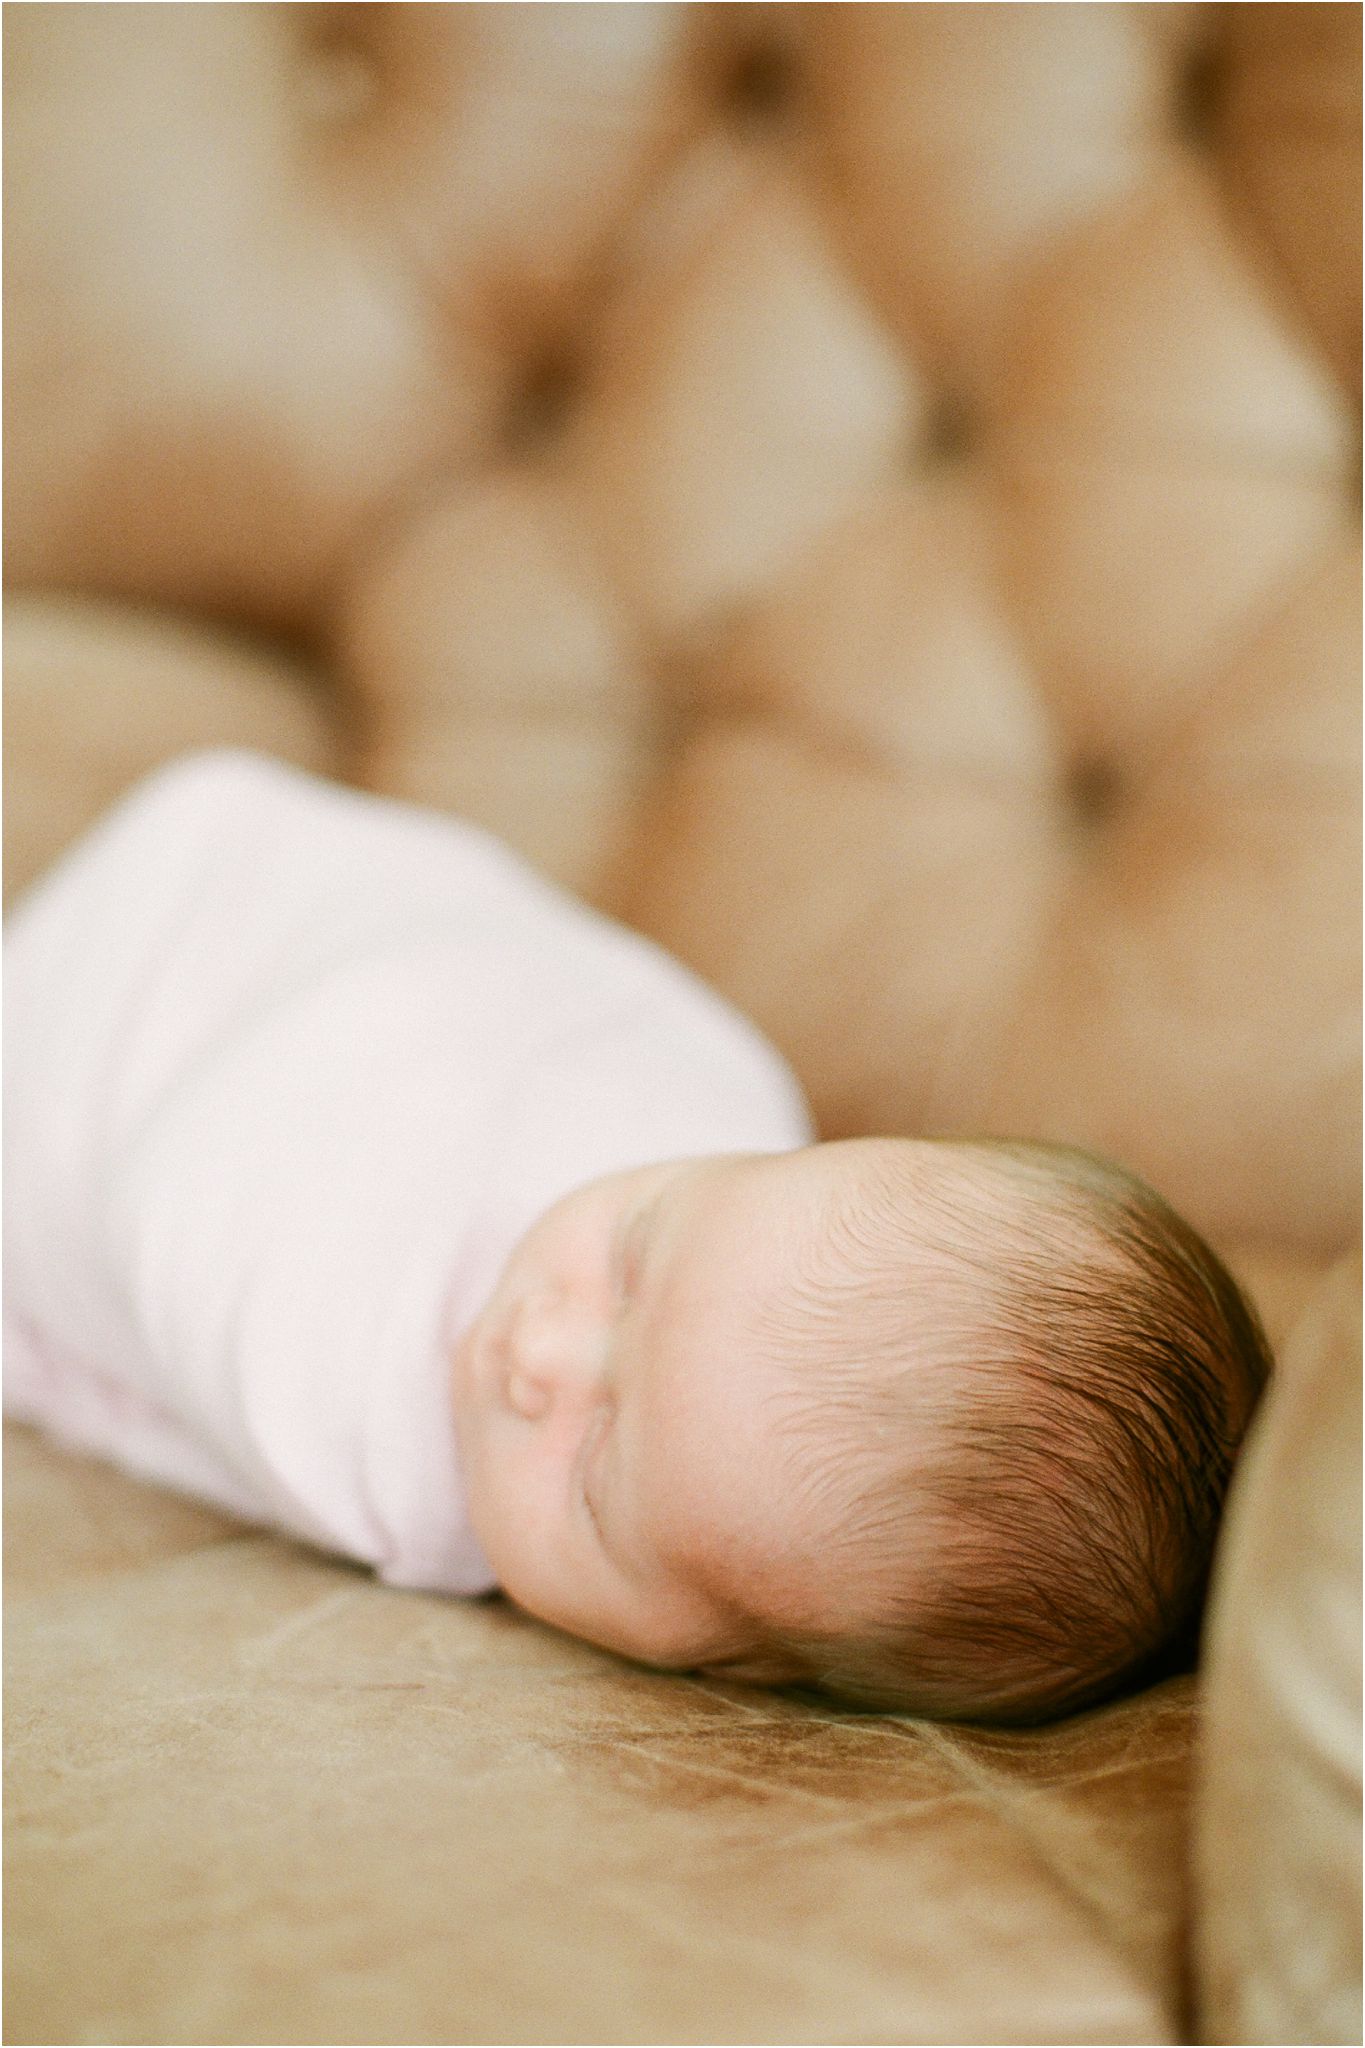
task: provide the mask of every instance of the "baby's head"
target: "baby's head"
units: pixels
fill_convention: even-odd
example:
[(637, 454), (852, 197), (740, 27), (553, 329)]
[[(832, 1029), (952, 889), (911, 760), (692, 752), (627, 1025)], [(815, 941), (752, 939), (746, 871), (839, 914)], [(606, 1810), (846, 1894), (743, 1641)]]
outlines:
[(1258, 1321), (1212, 1252), (1151, 1190), (1118, 1168), (1067, 1148), (997, 1141), (858, 1139), (787, 1152), (672, 1162), (594, 1181), (556, 1204), (528, 1231), (455, 1357), (454, 1408), (474, 1527), (505, 1592), (536, 1615), (644, 1662), (818, 1687), (852, 1702), (946, 1717), (1024, 1722), (1071, 1710), (1141, 1678), (1196, 1625), (1231, 1463), (1270, 1363)]

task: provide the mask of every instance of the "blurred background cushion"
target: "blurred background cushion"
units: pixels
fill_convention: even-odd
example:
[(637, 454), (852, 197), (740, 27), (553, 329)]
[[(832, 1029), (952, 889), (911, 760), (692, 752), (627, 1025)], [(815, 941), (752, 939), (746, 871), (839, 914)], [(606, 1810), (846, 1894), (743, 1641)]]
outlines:
[(1281, 1355), (1277, 1380), (1259, 1416), (1230, 1497), (1206, 1650), (1197, 1853), (1201, 2040), (1225, 2043), (1353, 2043), (1361, 2039), (1361, 1265), (1356, 1257), (1342, 1261), (1322, 1283)]
[(72, 595), (8, 594), (5, 610), (4, 795), (6, 850), (4, 882), (6, 900), (28, 883), (138, 777), (158, 761), (195, 748), (239, 744), (262, 749), (319, 774), (338, 774), (345, 756), (333, 713), (305, 664), (278, 649), (168, 613)]
[[(285, 636), (323, 675), (347, 774), (479, 817), (559, 876), (652, 932), (743, 1004), (798, 1063), (825, 1130), (1010, 1128), (1110, 1150), (1147, 1175), (1219, 1241), (1285, 1239), (1321, 1258), (1350, 1238), (1359, 1213), (1355, 408), (1348, 348), (1357, 296), (1352, 10), (1328, 7), (475, 7), (29, 6), (7, 15), (7, 572), (11, 583), (161, 601)], [(127, 714), (126, 765), (176, 740), (153, 693)]]

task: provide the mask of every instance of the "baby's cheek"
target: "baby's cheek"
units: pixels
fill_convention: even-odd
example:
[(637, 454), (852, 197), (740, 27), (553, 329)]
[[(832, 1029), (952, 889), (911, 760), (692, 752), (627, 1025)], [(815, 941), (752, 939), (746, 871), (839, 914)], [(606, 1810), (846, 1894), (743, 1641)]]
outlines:
[(546, 1556), (553, 1559), (556, 1549), (548, 1475), (538, 1468), (533, 1449), (523, 1440), (529, 1433), (491, 1432), (472, 1460), (467, 1474), (468, 1508), (476, 1535), (505, 1589), (518, 1598), (518, 1588), (540, 1576)]
[(477, 1409), (464, 1410), (456, 1403), (456, 1439), (466, 1515), (490, 1563), (501, 1578), (500, 1554), (505, 1544), (505, 1530), (513, 1518), (508, 1511), (515, 1499), (515, 1486), (496, 1433)]

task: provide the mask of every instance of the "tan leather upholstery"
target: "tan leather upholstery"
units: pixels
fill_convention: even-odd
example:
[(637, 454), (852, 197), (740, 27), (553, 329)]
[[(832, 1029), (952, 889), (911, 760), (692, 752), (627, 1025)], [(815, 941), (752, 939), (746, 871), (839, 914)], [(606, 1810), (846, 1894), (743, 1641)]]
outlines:
[(1281, 1355), (1278, 1380), (1258, 1422), (1230, 1501), (1207, 1646), (1197, 1837), (1202, 2038), (1218, 2042), (1359, 2042), (1362, 2033), (1360, 1836), (1361, 1824), (1361, 1274), (1359, 1257), (1344, 1260), (1321, 1285)]
[[(7, 887), (19, 886), (141, 769), (196, 743), (236, 740), (487, 823), (556, 876), (660, 938), (751, 1011), (797, 1064), (825, 1131), (999, 1129), (1093, 1144), (1146, 1173), (1249, 1275), (1277, 1340), (1359, 1224), (1358, 652), (1359, 10), (1332, 5), (1024, 5), (31, 5), (6, 9)], [(63, 1459), (16, 1432), (10, 1493), (11, 2028), (17, 2038), (1178, 2040), (1195, 2024), (1182, 1995), (1191, 1682), (1030, 1737), (922, 1729), (643, 1677), (503, 1612), (407, 1599)], [(1245, 1839), (1210, 1790), (1204, 1856), (1210, 2012), (1248, 2014), (1224, 1896)], [(1261, 1656), (1257, 1490), (1248, 1483), (1220, 1655), (1230, 1673)], [(1257, 1853), (1267, 1891), (1310, 1856), (1287, 1805)], [(1262, 1767), (1311, 1768), (1311, 1716), (1288, 1716)], [(1263, 1431), (1309, 1429), (1286, 1401)]]

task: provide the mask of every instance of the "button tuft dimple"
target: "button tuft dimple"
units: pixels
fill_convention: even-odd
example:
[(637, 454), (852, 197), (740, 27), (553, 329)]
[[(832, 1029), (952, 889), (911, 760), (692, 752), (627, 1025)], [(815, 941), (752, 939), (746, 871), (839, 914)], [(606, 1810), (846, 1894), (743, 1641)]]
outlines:
[(350, 43), (334, 41), (314, 45), (300, 66), (299, 93), (305, 116), (321, 125), (340, 126), (361, 119), (371, 109), (378, 94), (378, 71), (373, 59), (364, 51)]
[(515, 388), (504, 420), (502, 440), (510, 450), (520, 453), (545, 446), (560, 434), (582, 389), (583, 379), (580, 365), (568, 348), (549, 349), (532, 359)]
[(794, 96), (795, 72), (787, 53), (772, 45), (755, 45), (742, 53), (730, 69), (724, 85), (723, 98), (734, 119), (742, 126), (768, 126), (786, 115)]
[(1070, 765), (1064, 779), (1064, 793), (1073, 819), (1084, 829), (1091, 830), (1107, 824), (1119, 807), (1122, 790), (1121, 777), (1112, 763), (1099, 757), (1081, 757)]
[(915, 454), (919, 463), (926, 466), (939, 466), (962, 461), (975, 446), (976, 434), (973, 417), (964, 401), (954, 394), (944, 393), (939, 395), (932, 407), (917, 440)]
[(1193, 50), (1177, 77), (1175, 84), (1174, 116), (1177, 132), (1192, 148), (1203, 149), (1212, 145), (1222, 103), (1223, 77), (1217, 54), (1212, 47), (1206, 45)]

